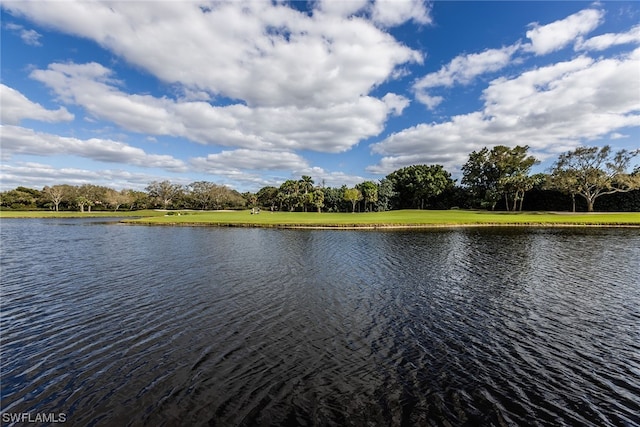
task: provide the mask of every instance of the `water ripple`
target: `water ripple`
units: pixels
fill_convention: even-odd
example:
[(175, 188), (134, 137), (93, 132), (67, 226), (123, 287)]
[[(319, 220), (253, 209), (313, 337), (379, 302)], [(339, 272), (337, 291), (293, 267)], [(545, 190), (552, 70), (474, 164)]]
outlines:
[(640, 270), (640, 236), (637, 230), (482, 230), (447, 230), (428, 232), (371, 232), (129, 227), (74, 220), (3, 221), (2, 238), (2, 412), (64, 412), (72, 425), (577, 425), (593, 426), (640, 425)]

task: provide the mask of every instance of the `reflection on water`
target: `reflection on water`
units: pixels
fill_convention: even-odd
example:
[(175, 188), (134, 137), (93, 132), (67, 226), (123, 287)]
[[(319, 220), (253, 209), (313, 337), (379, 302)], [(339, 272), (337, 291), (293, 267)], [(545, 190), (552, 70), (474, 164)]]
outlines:
[(71, 425), (462, 425), (640, 425), (640, 232), (634, 229), (476, 229), (380, 232), (147, 227), (100, 224), (77, 220), (6, 220), (0, 229), (2, 265), (2, 413), (64, 413)]

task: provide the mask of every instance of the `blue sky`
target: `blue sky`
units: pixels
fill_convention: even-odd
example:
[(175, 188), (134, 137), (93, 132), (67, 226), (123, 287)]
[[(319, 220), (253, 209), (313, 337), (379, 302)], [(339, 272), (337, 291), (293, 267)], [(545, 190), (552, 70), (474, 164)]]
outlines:
[(580, 145), (640, 149), (640, 5), (636, 2), (568, 2), (371, 0), (295, 2), (257, 0), (245, 1), (2, 1), (1, 165), (0, 184), (2, 191), (21, 185), (37, 188), (47, 185), (92, 183), (117, 188), (143, 189), (150, 181), (167, 179), (181, 185), (204, 179), (248, 192), (305, 175), (329, 186), (354, 185), (365, 180), (378, 180), (399, 168), (413, 164), (441, 164), (456, 177), (471, 151), (500, 144), (511, 146), (527, 144), (542, 162), (536, 171), (544, 171), (557, 156)]

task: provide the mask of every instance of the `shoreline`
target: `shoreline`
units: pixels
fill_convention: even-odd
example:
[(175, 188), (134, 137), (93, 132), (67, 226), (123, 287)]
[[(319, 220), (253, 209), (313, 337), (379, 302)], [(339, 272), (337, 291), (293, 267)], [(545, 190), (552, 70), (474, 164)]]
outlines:
[(0, 220), (19, 218), (27, 219), (92, 218), (127, 225), (210, 227), (221, 227), (329, 230), (406, 230), (495, 227), (566, 228), (640, 228), (640, 212), (596, 212), (592, 213), (550, 212), (498, 212), (474, 210), (403, 210), (354, 214), (350, 213), (281, 212), (250, 215), (250, 211), (172, 211), (142, 210), (141, 211), (88, 213), (68, 212), (55, 213), (51, 212), (7, 211), (0, 211)]
[(248, 223), (216, 223), (194, 222), (147, 222), (124, 220), (118, 223), (125, 225), (152, 226), (187, 227), (245, 228), (261, 228), (311, 230), (413, 230), (468, 228), (640, 228), (640, 224), (600, 223), (588, 223), (584, 224), (572, 223), (473, 223), (447, 224), (334, 224), (315, 225), (301, 224), (270, 224)]

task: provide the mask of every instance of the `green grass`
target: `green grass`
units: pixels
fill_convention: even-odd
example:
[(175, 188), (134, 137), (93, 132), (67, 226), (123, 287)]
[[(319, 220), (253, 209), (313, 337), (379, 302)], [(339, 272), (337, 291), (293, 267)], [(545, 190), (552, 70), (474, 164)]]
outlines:
[(105, 217), (143, 217), (164, 216), (167, 212), (163, 212), (151, 210), (129, 211), (119, 211), (115, 212), (111, 211), (100, 211), (86, 212), (82, 213), (78, 211), (62, 211), (58, 212), (50, 211), (24, 211), (0, 210), (0, 218), (70, 218)]
[(275, 212), (263, 211), (257, 215), (251, 215), (249, 210), (237, 211), (172, 211), (168, 212), (151, 210), (107, 212), (92, 212), (4, 211), (0, 212), (0, 218), (52, 218), (121, 217), (126, 223), (150, 225), (195, 225), (261, 227), (324, 227), (335, 228), (368, 227), (376, 228), (450, 226), (496, 225), (511, 226), (519, 225), (548, 226), (558, 225), (581, 226), (593, 225), (606, 226), (616, 226), (623, 225), (640, 227), (640, 213), (582, 213), (554, 212), (519, 212), (515, 213), (466, 210), (405, 210), (365, 213), (329, 213)]
[(586, 213), (520, 212), (516, 213), (461, 210), (438, 211), (434, 210), (407, 210), (365, 213), (339, 213), (263, 212), (258, 215), (251, 215), (249, 210), (229, 212), (190, 212), (179, 215), (167, 215), (127, 220), (127, 223), (157, 225), (200, 225), (262, 227), (333, 227), (337, 228), (354, 227), (419, 227), (442, 226), (479, 225), (598, 225), (604, 226), (623, 225), (640, 226), (640, 213)]

